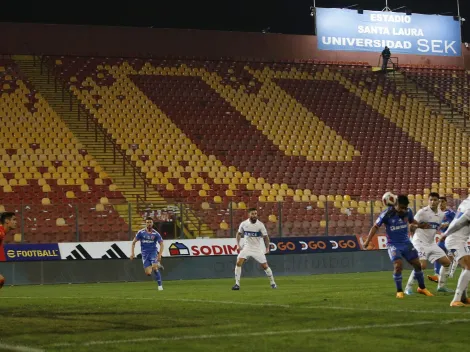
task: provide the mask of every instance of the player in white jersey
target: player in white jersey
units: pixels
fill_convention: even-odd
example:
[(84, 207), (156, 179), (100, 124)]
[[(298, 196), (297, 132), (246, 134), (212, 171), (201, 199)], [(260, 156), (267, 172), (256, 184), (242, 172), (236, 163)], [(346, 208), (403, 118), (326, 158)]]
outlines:
[[(257, 211), (255, 207), (248, 209), (249, 218), (241, 223), (236, 237), (238, 249), (240, 251), (237, 260), (235, 270), (235, 284), (232, 288), (232, 290), (239, 290), (242, 267), (245, 261), (251, 257), (260, 263), (270, 281), (271, 286), (273, 289), (277, 288), (271, 268), (268, 265), (265, 254), (270, 252), (270, 240), (265, 226), (257, 217)], [(240, 245), (240, 240), (242, 235), (244, 238), (244, 243), (242, 248)]]
[[(446, 214), (439, 208), (439, 194), (432, 191), (429, 195), (428, 206), (419, 210), (414, 217), (417, 222), (421, 224), (426, 224), (426, 226), (421, 228), (412, 228), (411, 231), (414, 232), (412, 242), (418, 252), (422, 270), (426, 270), (427, 260), (433, 265), (437, 260), (441, 265), (437, 292), (455, 292), (445, 286), (447, 281), (451, 263), (444, 250), (439, 247), (435, 240), (437, 232)], [(404, 292), (408, 295), (412, 294), (415, 275), (414, 271), (412, 271)]]
[(446, 237), (445, 242), (446, 247), (448, 250), (454, 257), (456, 261), (463, 269), (460, 275), (453, 300), (449, 305), (453, 307), (467, 306), (470, 302), (470, 300), (467, 295), (467, 288), (470, 281), (470, 250), (468, 244), (470, 233), (470, 196), (462, 202), (459, 207), (456, 215), (444, 235)]

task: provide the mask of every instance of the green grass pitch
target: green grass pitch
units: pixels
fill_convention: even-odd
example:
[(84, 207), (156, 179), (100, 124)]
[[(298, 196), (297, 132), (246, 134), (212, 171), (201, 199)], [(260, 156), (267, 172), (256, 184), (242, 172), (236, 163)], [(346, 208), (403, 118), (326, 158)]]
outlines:
[[(277, 277), (278, 290), (271, 289), (267, 278), (241, 279), (241, 291), (231, 291), (233, 279), (164, 282), (165, 290), (158, 292), (155, 282), (71, 285), (4, 287), (0, 292), (0, 350), (30, 351), (282, 351), (433, 351), (468, 350), (470, 326), (470, 308), (449, 308), (453, 294), (438, 294), (434, 297), (427, 297), (417, 294), (396, 300), (391, 272)], [(449, 281), (449, 287), (455, 288), (459, 272)], [(436, 283), (427, 282), (431, 292), (436, 293)], [(404, 272), (404, 282), (410, 273)]]

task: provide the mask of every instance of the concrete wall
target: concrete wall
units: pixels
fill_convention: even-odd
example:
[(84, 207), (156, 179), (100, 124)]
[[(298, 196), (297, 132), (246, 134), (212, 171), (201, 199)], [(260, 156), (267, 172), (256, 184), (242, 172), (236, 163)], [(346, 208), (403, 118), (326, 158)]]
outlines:
[[(150, 279), (144, 275), (141, 262), (137, 260), (75, 260), (73, 261), (24, 262), (0, 263), (0, 273), (5, 276), (7, 285), (49, 284), (112, 282), (146, 281)], [(380, 271), (391, 270), (392, 266), (390, 262), (386, 251), (360, 251), (356, 252), (278, 255), (268, 256), (269, 263), (276, 276), (291, 275), (301, 275)], [(164, 280), (212, 279), (223, 278), (232, 278), (235, 261), (235, 256), (209, 256), (201, 257), (165, 258), (163, 276)], [(243, 267), (243, 277), (253, 277), (264, 276), (264, 273), (254, 261), (250, 260)]]
[[(294, 35), (188, 30), (94, 26), (0, 23), (0, 54), (30, 54), (132, 57), (193, 56), (217, 59), (221, 57), (258, 59), (263, 60), (283, 60), (310, 59), (336, 61), (366, 61), (373, 65), (378, 63), (379, 53), (361, 53), (330, 51), (321, 51), (317, 49), (317, 37), (308, 35)], [(463, 46), (464, 57), (419, 56), (415, 55), (397, 55), (400, 64), (420, 64), (470, 66), (470, 51)]]

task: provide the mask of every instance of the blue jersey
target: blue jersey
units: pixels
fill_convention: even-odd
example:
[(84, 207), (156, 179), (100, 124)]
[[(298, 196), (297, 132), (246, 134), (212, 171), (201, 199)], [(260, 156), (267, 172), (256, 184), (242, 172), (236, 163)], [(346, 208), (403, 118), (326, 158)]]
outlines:
[(389, 207), (382, 212), (376, 220), (376, 224), (379, 228), (383, 224), (385, 224), (388, 243), (390, 245), (403, 244), (411, 242), (408, 235), (409, 229), (409, 223), (413, 222), (414, 218), (411, 209), (408, 208), (406, 212), (403, 216), (399, 216), (394, 207)]
[(444, 223), (448, 223), (450, 224), (454, 218), (455, 218), (456, 214), (451, 208), (445, 210), (445, 216), (443, 222)]
[(136, 240), (140, 241), (141, 245), (141, 250), (142, 256), (145, 256), (151, 254), (157, 253), (159, 248), (159, 243), (163, 242), (161, 235), (154, 229), (149, 233), (145, 227), (139, 231), (136, 235)]

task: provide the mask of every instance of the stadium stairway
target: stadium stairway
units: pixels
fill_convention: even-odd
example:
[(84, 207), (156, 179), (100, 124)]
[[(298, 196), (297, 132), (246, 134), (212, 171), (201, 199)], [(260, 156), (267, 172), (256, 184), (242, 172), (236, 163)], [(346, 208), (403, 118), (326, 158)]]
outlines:
[[(36, 66), (32, 56), (17, 55), (13, 58), (23, 72), (47, 100), (73, 133), (100, 164), (112, 179), (131, 206), (131, 218), (129, 219), (128, 205), (113, 204), (115, 209), (126, 222), (131, 222), (132, 231), (138, 231), (143, 225), (143, 218), (139, 211), (138, 202), (142, 202), (145, 193), (143, 180), (137, 176), (135, 188), (134, 183), (133, 169), (128, 165), (120, 162), (115, 163), (111, 147), (104, 151), (104, 136), (100, 133), (95, 134), (93, 127), (87, 130), (85, 118), (79, 120), (77, 107), (79, 103), (76, 98), (72, 95), (72, 110), (70, 110), (70, 99), (68, 95), (63, 101), (61, 87), (55, 88), (55, 83), (53, 79), (48, 80), (46, 72), (41, 73), (40, 66), (36, 60)], [(192, 237), (195, 233), (203, 237), (211, 237), (215, 234), (197, 218), (188, 207), (185, 206), (183, 220), (185, 224), (184, 231), (186, 237)], [(147, 188), (145, 204), (151, 204), (154, 210), (166, 208), (169, 204), (157, 191)], [(123, 176), (123, 166), (126, 170)]]
[(444, 104), (440, 104), (439, 100), (431, 93), (420, 87), (411, 79), (405, 79), (405, 76), (401, 72), (397, 71), (393, 74), (387, 75), (387, 79), (393, 80), (398, 90), (404, 90), (409, 97), (414, 97), (420, 102), (432, 109), (435, 113), (442, 115), (447, 120), (465, 132), (470, 132), (470, 127), (464, 127), (464, 116), (456, 112), (452, 112), (452, 109)]

